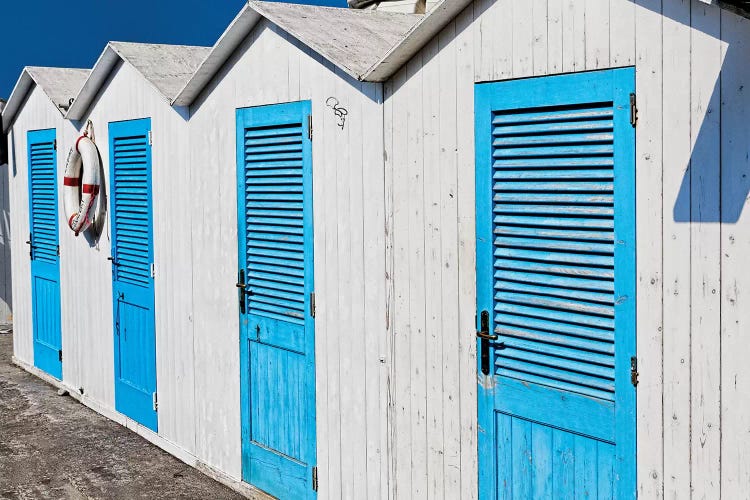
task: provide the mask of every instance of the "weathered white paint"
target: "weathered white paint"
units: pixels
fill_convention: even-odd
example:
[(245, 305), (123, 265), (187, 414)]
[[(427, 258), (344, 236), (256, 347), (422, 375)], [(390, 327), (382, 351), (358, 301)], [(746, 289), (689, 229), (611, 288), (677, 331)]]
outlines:
[[(237, 264), (235, 109), (305, 99), (312, 100), (315, 231), (317, 442), (321, 498), (477, 498), (475, 303), (475, 245), (473, 95), (475, 82), (635, 65), (639, 112), (637, 133), (638, 329), (638, 489), (642, 498), (741, 498), (750, 488), (750, 421), (747, 402), (750, 310), (746, 298), (750, 222), (744, 210), (750, 186), (749, 87), (750, 21), (699, 0), (475, 0), (419, 51), (396, 48), (382, 60), (410, 60), (385, 83), (361, 83), (270, 21), (259, 21), (188, 109), (172, 109), (132, 65), (119, 63), (85, 117), (94, 120), (104, 163), (108, 165), (107, 122), (151, 116), (153, 125), (157, 343), (160, 443), (238, 480), (240, 474), (239, 343), (235, 283)], [(98, 245), (76, 237), (62, 229), (62, 254), (64, 383), (84, 389), (83, 402), (113, 412), (111, 282), (108, 225)], [(11, 213), (14, 275), (28, 277), (24, 232), (28, 233), (25, 154), (16, 155), (11, 165)], [(20, 113), (8, 142), (25, 152), (25, 130), (57, 126), (61, 154), (78, 132), (49, 113), (49, 100), (34, 90)], [(14, 281), (18, 359), (31, 365), (29, 283)], [(445, 13), (442, 3), (406, 37), (416, 44)], [(349, 112), (343, 131), (325, 100), (334, 96)], [(73, 291), (82, 285), (93, 292), (95, 303), (77, 303)], [(383, 79), (388, 70), (373, 66), (373, 79)]]
[(0, 325), (12, 324), (12, 281), (11, 252), (10, 215), (9, 182), (8, 178), (9, 172), (8, 164), (0, 164)]
[[(191, 205), (193, 270), (195, 370), (195, 392), (204, 396), (196, 401), (197, 450), (210, 464), (240, 474), (240, 438), (238, 317), (234, 285), (237, 272), (237, 230), (235, 112), (237, 108), (301, 100), (313, 101), (314, 235), (316, 294), (317, 439), (321, 498), (355, 498), (365, 494), (380, 498), (381, 469), (385, 453), (385, 403), (381, 397), (386, 374), (382, 341), (385, 324), (384, 190), (382, 148), (382, 90), (379, 84), (357, 82), (269, 22), (262, 22), (247, 38), (192, 107), (189, 128), (192, 160), (190, 197), (216, 202)], [(333, 96), (349, 111), (344, 128), (338, 128), (338, 119), (325, 100)]]
[[(740, 398), (750, 379), (747, 344), (740, 340), (750, 318), (750, 310), (742, 305), (743, 291), (750, 286), (750, 275), (740, 262), (749, 249), (741, 229), (746, 223), (750, 146), (746, 124), (750, 101), (747, 95), (750, 21), (731, 12), (693, 0), (611, 0), (607, 2), (564, 0), (477, 0), (440, 34), (441, 51), (430, 42), (385, 85), (388, 222), (388, 261), (392, 384), (389, 392), (391, 495), (398, 498), (425, 498), (434, 490), (450, 498), (473, 497), (476, 491), (474, 331), (474, 254), (473, 131), (473, 82), (636, 65), (639, 118), (637, 131), (638, 287), (638, 472), (639, 494), (644, 498), (740, 498), (750, 489), (747, 457), (749, 423), (747, 401)], [(431, 353), (457, 352), (467, 370), (432, 372)], [(460, 455), (461, 486), (448, 486), (452, 470), (446, 459)], [(441, 175), (456, 156), (460, 156), (457, 194), (453, 178)], [(460, 401), (460, 419), (448, 412), (454, 389)], [(451, 215), (434, 224), (435, 203), (443, 210)], [(436, 293), (437, 275), (452, 293)], [(457, 272), (450, 249), (459, 248)], [(443, 390), (435, 390), (433, 377), (442, 378)], [(441, 301), (437, 322), (432, 301)], [(461, 47), (470, 53), (456, 56), (452, 48)], [(433, 160), (451, 150), (451, 159)], [(686, 207), (687, 217), (674, 213)]]

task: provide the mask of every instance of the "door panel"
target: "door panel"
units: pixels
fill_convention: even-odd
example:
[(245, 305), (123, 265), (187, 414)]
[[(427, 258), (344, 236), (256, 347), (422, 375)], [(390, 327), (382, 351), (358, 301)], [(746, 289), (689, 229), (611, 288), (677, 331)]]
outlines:
[(312, 469), (315, 464), (315, 404), (314, 325), (310, 309), (310, 298), (313, 291), (311, 145), (308, 135), (309, 102), (303, 102), (237, 110), (240, 283), (242, 427), (243, 473), (244, 480), (280, 498), (313, 498)]
[(117, 410), (152, 430), (157, 431), (156, 395), (156, 360), (155, 341), (154, 288), (152, 272), (153, 254), (153, 229), (151, 191), (151, 147), (149, 143), (150, 118), (109, 124), (112, 191), (112, 244), (115, 362), (115, 402)]
[(61, 312), (60, 295), (59, 244), (58, 221), (56, 131), (52, 130), (28, 131), (29, 186), (30, 194), (30, 238), (32, 309), (35, 366), (58, 379), (62, 379)]
[(635, 389), (630, 383), (630, 357), (635, 355), (634, 130), (630, 122), (630, 93), (634, 91), (634, 70), (630, 68), (476, 85), (477, 177), (477, 280), (479, 347), (480, 492), (482, 498), (635, 498)]

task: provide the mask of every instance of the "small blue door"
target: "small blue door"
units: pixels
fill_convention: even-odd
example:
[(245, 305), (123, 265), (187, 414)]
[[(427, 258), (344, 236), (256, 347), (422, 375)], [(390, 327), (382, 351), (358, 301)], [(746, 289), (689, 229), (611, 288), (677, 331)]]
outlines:
[(157, 431), (156, 361), (154, 302), (153, 253), (153, 232), (151, 186), (152, 159), (150, 139), (151, 119), (109, 123), (111, 178), (112, 255), (115, 365), (115, 408), (120, 412), (152, 430)]
[(61, 317), (58, 217), (56, 134), (55, 129), (28, 132), (29, 193), (30, 235), (28, 242), (30, 246), (32, 293), (32, 313), (35, 366), (57, 379), (62, 379)]
[(584, 498), (631, 499), (636, 498), (635, 389), (631, 376), (631, 360), (635, 355), (635, 198), (634, 128), (631, 122), (631, 95), (635, 88), (633, 68), (481, 84), (476, 87), (477, 318), (480, 499)]
[(317, 487), (316, 471), (314, 329), (312, 293), (313, 287), (312, 159), (309, 132), (310, 102), (299, 102), (237, 110), (237, 130), (239, 254), (239, 287), (241, 375), (242, 463), (243, 480), (281, 499), (314, 498)]

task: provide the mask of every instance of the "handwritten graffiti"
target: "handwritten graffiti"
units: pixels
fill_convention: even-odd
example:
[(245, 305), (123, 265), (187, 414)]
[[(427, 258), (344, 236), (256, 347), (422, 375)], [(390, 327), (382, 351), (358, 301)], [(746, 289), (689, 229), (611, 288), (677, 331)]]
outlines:
[(331, 108), (332, 108), (335, 114), (339, 118), (338, 126), (343, 130), (345, 126), (346, 118), (348, 114), (348, 110), (340, 105), (339, 101), (334, 97), (329, 97), (326, 101), (326, 105)]

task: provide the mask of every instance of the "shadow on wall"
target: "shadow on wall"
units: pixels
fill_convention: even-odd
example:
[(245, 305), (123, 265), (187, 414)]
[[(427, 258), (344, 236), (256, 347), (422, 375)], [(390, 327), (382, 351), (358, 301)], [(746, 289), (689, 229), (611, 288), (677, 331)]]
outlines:
[[(664, 204), (673, 203), (673, 218), (676, 223), (737, 223), (750, 193), (750, 129), (747, 125), (750, 117), (750, 21), (732, 12), (722, 12), (718, 17), (719, 7), (701, 4), (693, 1), (691, 5), (691, 22), (692, 82), (686, 82), (691, 87), (691, 100), (684, 104), (693, 110), (690, 159), (675, 200), (664, 200)], [(705, 82), (705, 88), (700, 88), (701, 77), (694, 77), (696, 72), (715, 72)], [(664, 129), (669, 127), (669, 111), (664, 110)], [(717, 58), (721, 59), (720, 69), (711, 69)], [(663, 2), (655, 2), (654, 11), (659, 11)], [(665, 5), (664, 15), (671, 18)], [(684, 24), (685, 19), (671, 19)]]
[(4, 324), (10, 320), (12, 298), (11, 275), (10, 214), (8, 168), (7, 161), (0, 161), (0, 324)]

